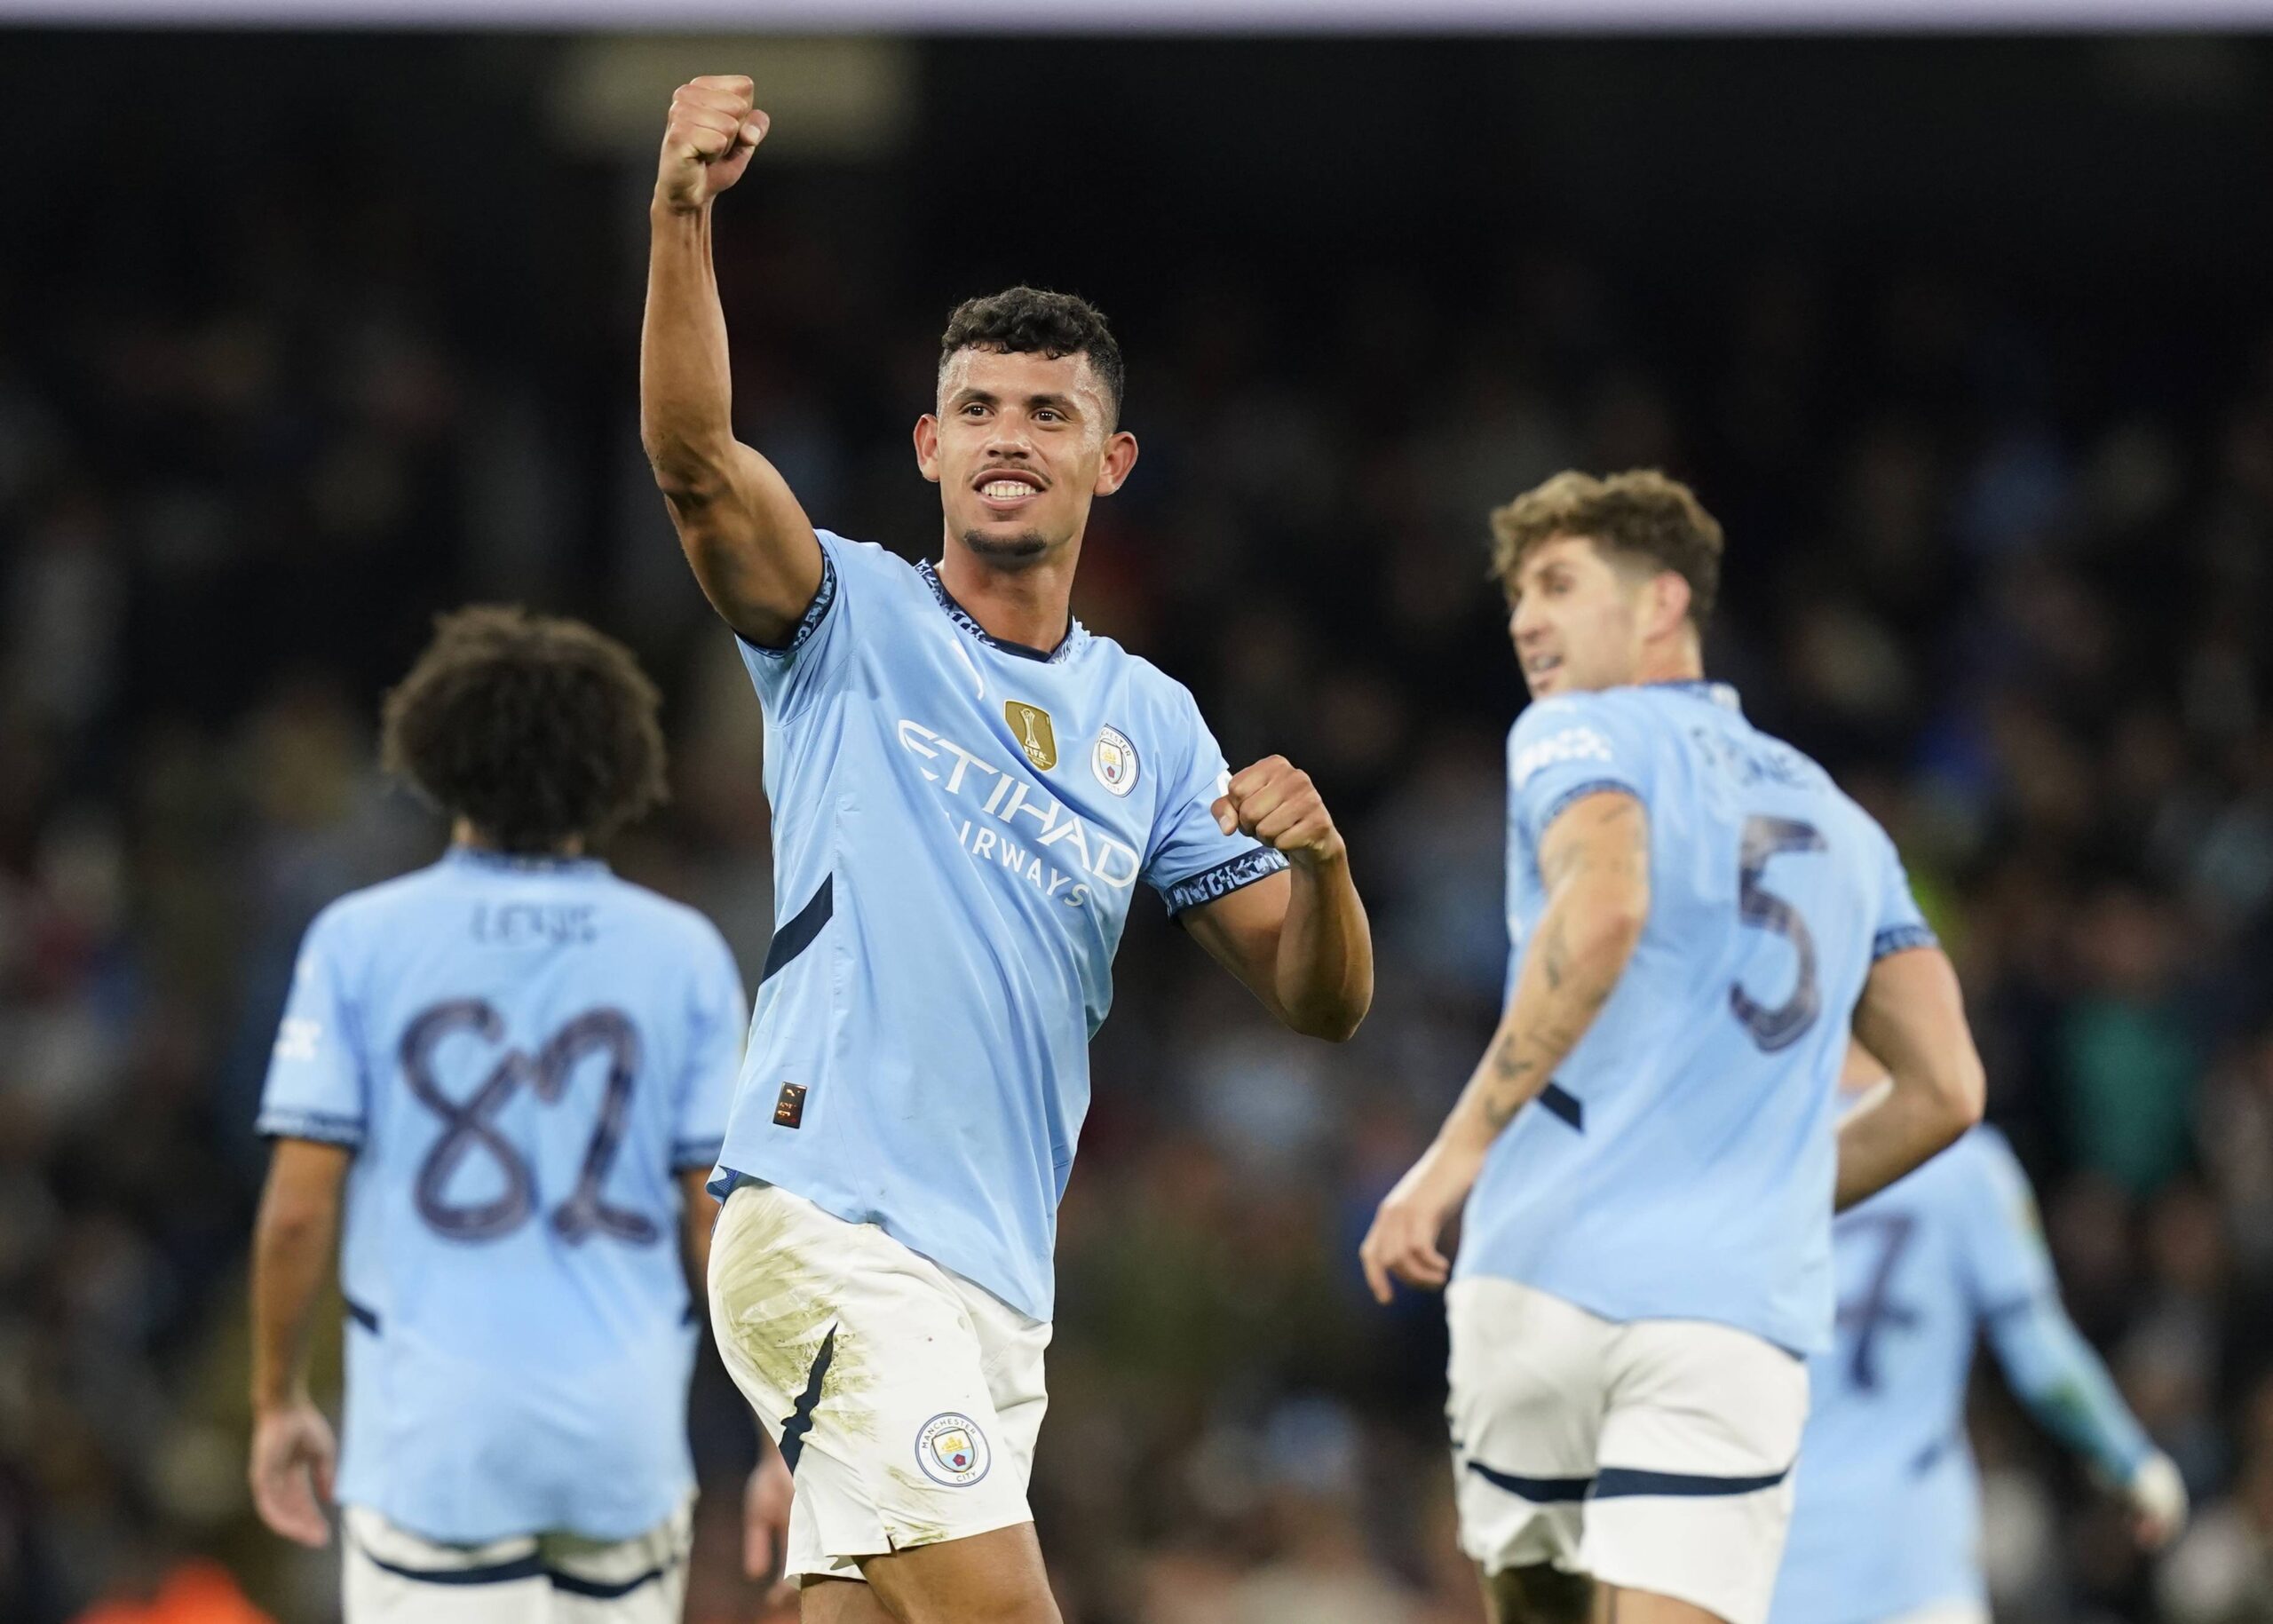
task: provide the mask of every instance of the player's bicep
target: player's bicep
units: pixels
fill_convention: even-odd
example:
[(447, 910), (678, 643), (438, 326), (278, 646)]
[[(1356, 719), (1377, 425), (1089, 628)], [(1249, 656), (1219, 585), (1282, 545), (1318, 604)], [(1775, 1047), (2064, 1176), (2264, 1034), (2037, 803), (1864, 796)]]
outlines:
[(748, 446), (733, 441), (711, 479), (665, 488), (665, 495), (682, 547), (705, 597), (737, 634), (757, 647), (780, 648), (790, 642), (823, 583), (824, 562), (815, 529), (787, 482), (769, 461)]
[(1208, 954), (1251, 990), (1275, 1014), (1281, 1013), (1276, 986), (1276, 967), (1279, 945), (1291, 896), (1291, 878), (1283, 867), (1218, 897), (1183, 910), (1176, 918)]
[(261, 1208), (261, 1223), (265, 1228), (298, 1227), (335, 1218), (339, 1208), (345, 1180), (354, 1153), (352, 1148), (334, 1143), (281, 1137), (274, 1141)]
[(1976, 1311), (1990, 1322), (2020, 1305), (2043, 1299), (2057, 1303), (2057, 1280), (2033, 1192), (2021, 1167), (2000, 1134), (1992, 1129), (1980, 1130), (1969, 1146), (1976, 1213), (1963, 1232), (1963, 1261)]
[(1636, 921), (1646, 915), (1651, 888), (1649, 824), (1646, 808), (1636, 796), (1624, 788), (1603, 788), (1581, 795), (1564, 804), (1548, 825), (1540, 842), (1539, 866), (1542, 884), (1551, 901), (1561, 893), (1583, 892), (1591, 905), (1628, 911)]

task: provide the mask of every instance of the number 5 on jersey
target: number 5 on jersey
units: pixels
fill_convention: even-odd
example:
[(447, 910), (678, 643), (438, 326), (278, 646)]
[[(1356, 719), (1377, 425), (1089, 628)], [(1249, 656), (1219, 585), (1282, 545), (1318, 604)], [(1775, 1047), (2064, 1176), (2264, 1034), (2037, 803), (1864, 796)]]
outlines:
[(1743, 826), (1739, 862), (1739, 911), (1744, 923), (1786, 937), (1798, 958), (1794, 989), (1785, 1003), (1765, 1007), (1736, 982), (1729, 988), (1731, 1009), (1758, 1049), (1775, 1054), (1800, 1041), (1815, 1023), (1822, 1007), (1814, 942), (1804, 920), (1788, 901), (1767, 889), (1762, 881), (1770, 860), (1779, 854), (1826, 851), (1827, 843), (1812, 825), (1801, 820), (1754, 814)]

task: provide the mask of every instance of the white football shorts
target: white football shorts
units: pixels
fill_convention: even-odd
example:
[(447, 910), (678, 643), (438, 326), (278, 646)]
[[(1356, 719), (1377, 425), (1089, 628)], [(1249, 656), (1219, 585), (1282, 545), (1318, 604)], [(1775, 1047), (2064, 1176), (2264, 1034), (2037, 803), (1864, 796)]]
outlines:
[(1606, 1321), (1555, 1296), (1508, 1279), (1470, 1277), (1456, 1280), (1446, 1292), (1451, 1343), (1449, 1411), (1462, 1549), (1488, 1573), (1541, 1564), (1692, 1604), (1733, 1624), (1764, 1624), (1791, 1517), (1793, 1468), (1808, 1409), (1805, 1363), (1764, 1340), (1729, 1327), (1693, 1320)]
[(1026, 1495), (1046, 1397), (1042, 1365), (1052, 1327), (1026, 1317), (981, 1287), (916, 1253), (874, 1224), (851, 1224), (780, 1187), (751, 1181), (729, 1194), (715, 1230), (709, 1282), (714, 1332), (726, 1367), (789, 1465), (795, 1484), (784, 1573), (798, 1584), (815, 1578), (859, 1579), (859, 1558), (983, 1533), (1032, 1520)]
[(440, 1544), (398, 1527), (370, 1508), (351, 1505), (344, 1509), (343, 1599), (345, 1624), (678, 1624), (684, 1609), (692, 1531), (692, 1498), (672, 1517), (646, 1533), (621, 1541), (599, 1541), (562, 1533), (507, 1539), (473, 1546)]

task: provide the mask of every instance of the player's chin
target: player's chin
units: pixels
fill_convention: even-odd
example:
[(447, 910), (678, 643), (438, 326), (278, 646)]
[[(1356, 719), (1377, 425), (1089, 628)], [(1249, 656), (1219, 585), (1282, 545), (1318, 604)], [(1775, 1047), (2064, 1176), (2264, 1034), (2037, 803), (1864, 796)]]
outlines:
[(1000, 565), (1012, 566), (1030, 563), (1049, 554), (1054, 544), (1050, 536), (1040, 529), (1017, 521), (973, 524), (963, 528), (962, 540), (973, 554)]

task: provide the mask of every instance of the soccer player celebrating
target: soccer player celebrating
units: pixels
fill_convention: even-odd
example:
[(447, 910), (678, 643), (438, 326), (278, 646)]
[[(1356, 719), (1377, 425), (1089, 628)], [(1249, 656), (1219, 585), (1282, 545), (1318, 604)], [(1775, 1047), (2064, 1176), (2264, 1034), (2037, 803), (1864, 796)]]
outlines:
[(2141, 1545), (2157, 1550), (2174, 1540), (2184, 1524), (2189, 1500), (2176, 1464), (2153, 1446), (2063, 1308), (2028, 1182), (2002, 1136), (1984, 1126), (1835, 1221), (1833, 1247), (1838, 1290), (1837, 1344), (1810, 1360), (1811, 1410), (1802, 1438), (1792, 1522), (1770, 1624), (1988, 1624), (1987, 1589), (1979, 1562), (1979, 1477), (1965, 1436), (1964, 1403), (1976, 1338), (1984, 1331), (2012, 1389), (2039, 1422), (2087, 1461), (2094, 1477), (2122, 1496)]
[[(702, 915), (614, 877), (590, 848), (661, 797), (665, 767), (655, 691), (624, 648), (582, 624), (497, 607), (453, 614), (384, 709), (384, 761), (453, 819), (453, 844), (437, 865), (335, 901), (308, 930), (275, 1045), (258, 1124), (276, 1142), (254, 1241), (251, 1483), (260, 1516), (277, 1533), (312, 1547), (327, 1543), (335, 1443), (304, 1384), (310, 1318), (338, 1244), (347, 1316), (345, 1447), (337, 1485), (345, 1527), (345, 1612), (350, 1624), (677, 1624), (685, 1591), (693, 1488), (685, 1413), (715, 1204), (702, 1187), (722, 1136), (742, 1036), (743, 990), (725, 942)], [(748, 1559), (763, 1571), (787, 1525), (788, 1477), (771, 1450), (751, 1485)]]
[[(1700, 638), (1717, 587), (1723, 533), (1687, 488), (1653, 471), (1599, 479), (1565, 472), (1494, 513), (1495, 565), (1512, 606), (1510, 634), (1533, 698), (1509, 737), (1510, 993), (1500, 1029), (1434, 1143), (1382, 1202), (1360, 1252), (1373, 1290), (1387, 1302), (1392, 1280), (1449, 1288), (1450, 1406), (1463, 1549), (1480, 1565), (1493, 1615), (1503, 1623), (1613, 1616), (1622, 1624), (1760, 1623), (1767, 1612), (1790, 1508), (1789, 1475), (1807, 1407), (1804, 1354), (1829, 1340), (1831, 1211), (1916, 1166), (1978, 1118), (1982, 1080), (1952, 971), (1917, 912), (1891, 842), (1809, 758), (1747, 724), (1730, 689), (1702, 681)], [(1891, 1097), (1841, 1141), (1833, 1138), (1834, 1081), (1852, 1028), (1892, 1071)], [(1449, 1270), (1437, 1241), (1466, 1203), (1458, 1269)]]
[(1044, 1395), (1056, 1212), (1088, 1103), (1087, 1042), (1109, 1008), (1111, 961), (1139, 879), (1287, 1026), (1333, 1040), (1354, 1031), (1372, 995), (1371, 944), (1340, 836), (1307, 776), (1276, 757), (1232, 775), (1186, 689), (1070, 618), (1069, 598), (1090, 505), (1129, 477), (1137, 442), (1119, 426), (1122, 360), (1101, 316), (1081, 300), (1024, 288), (962, 305), (944, 336), (934, 407), (915, 424), (915, 462), (943, 494), (944, 556), (922, 566), (814, 528), (775, 468), (733, 437), (727, 340), (709, 257), (712, 203), (742, 176), (767, 125), (745, 77), (705, 77), (674, 96), (654, 193), (642, 371), (643, 439), (698, 582), (733, 632), (764, 709), (781, 919), (769, 954), (716, 1189), (728, 1191), (713, 1254), (711, 1312), (728, 1365), (796, 1475), (788, 1561), (808, 1620), (1035, 1624), (1057, 1619), (1025, 1497)]

